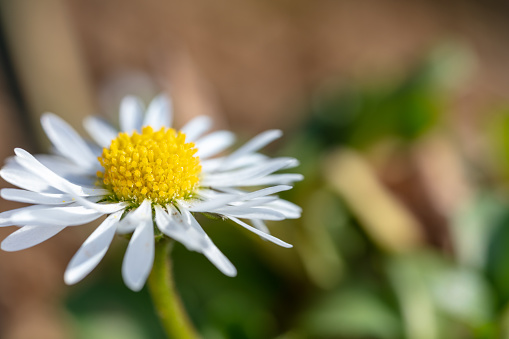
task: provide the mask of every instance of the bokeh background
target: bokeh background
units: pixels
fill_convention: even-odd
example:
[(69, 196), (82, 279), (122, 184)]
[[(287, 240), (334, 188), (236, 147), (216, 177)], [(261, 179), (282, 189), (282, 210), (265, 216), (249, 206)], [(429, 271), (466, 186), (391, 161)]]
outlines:
[[(206, 114), (215, 118), (217, 128), (228, 128), (239, 134), (239, 144), (269, 127), (285, 130), (284, 138), (265, 150), (267, 154), (295, 156), (302, 162), (298, 170), (307, 178), (282, 196), (304, 207), (302, 219), (269, 224), (272, 232), (295, 246), (284, 250), (228, 223), (201, 220), (208, 234), (239, 270), (238, 278), (223, 277), (204, 257), (176, 245), (173, 254), (177, 284), (192, 319), (204, 338), (275, 339), (339, 338), (352, 339), (418, 339), (509, 338), (509, 6), (503, 1), (449, 0), (445, 1), (251, 0), (130, 1), (26, 0), (0, 0), (0, 159), (13, 155), (14, 146), (41, 153), (49, 149), (38, 120), (43, 111), (56, 112), (82, 133), (81, 122), (86, 115), (98, 114), (115, 123), (121, 97), (133, 93), (147, 102), (160, 91), (170, 93), (175, 104), (177, 128), (196, 115)], [(0, 253), (0, 339), (164, 338), (145, 290), (134, 294), (121, 282), (120, 267), (127, 241), (119, 236), (97, 269), (77, 286), (66, 286), (62, 280), (65, 266), (95, 225), (67, 229), (47, 242), (19, 253)], [(21, 205), (0, 200), (0, 212)], [(7, 236), (14, 228), (0, 228), (0, 238)]]

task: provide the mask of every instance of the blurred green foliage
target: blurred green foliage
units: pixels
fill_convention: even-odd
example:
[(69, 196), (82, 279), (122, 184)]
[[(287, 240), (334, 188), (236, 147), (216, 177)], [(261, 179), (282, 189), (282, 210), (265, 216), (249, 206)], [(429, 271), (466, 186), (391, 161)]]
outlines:
[[(452, 66), (468, 59), (463, 50), (448, 47), (433, 54), (405, 78), (370, 85), (330, 86), (316, 94), (310, 107), (309, 120), (287, 140), (280, 153), (300, 159), (306, 180), (281, 196), (302, 206), (305, 212), (301, 219), (270, 224), (271, 232), (294, 244), (291, 250), (276, 247), (229, 223), (212, 220), (200, 221), (221, 250), (232, 260), (240, 273), (233, 279), (222, 275), (203, 256), (188, 251), (176, 243), (172, 254), (177, 285), (190, 316), (204, 338), (267, 339), (341, 338), (350, 339), (418, 339), (509, 338), (509, 206), (507, 199), (487, 180), (473, 181), (471, 199), (461, 200), (461, 206), (445, 216), (444, 232), (451, 246), (446, 248), (427, 242), (400, 253), (386, 251), (378, 246), (358, 217), (323, 175), (324, 158), (331, 150), (349, 147), (367, 157), (371, 150), (387, 140), (397, 140), (398, 148), (409, 154), (415, 151), (414, 145), (431, 133), (451, 134), (444, 123), (452, 83), (450, 78), (467, 71)], [(75, 322), (79, 338), (164, 338), (153, 312), (146, 291), (132, 293), (122, 283), (120, 277), (121, 251), (111, 251), (92, 277), (73, 287), (67, 300), (68, 308)], [(508, 116), (504, 115), (496, 138), (492, 138), (495, 149), (509, 150)], [(486, 167), (465, 163), (466, 173), (477, 171)], [(509, 174), (508, 156), (501, 162)], [(367, 199), (365, 208), (368, 213), (372, 207)], [(399, 197), (404, 203), (405, 195)]]
[(430, 73), (432, 66), (427, 64), (419, 68), (401, 83), (393, 87), (389, 85), (357, 88), (353, 86), (344, 86), (339, 90), (335, 87), (324, 89), (315, 100), (311, 110), (311, 119), (306, 127), (309, 138), (321, 141), (321, 147), (325, 148), (341, 144), (346, 144), (356, 147), (366, 147), (382, 139), (389, 137), (398, 137), (410, 142), (436, 125), (443, 110), (443, 96)]

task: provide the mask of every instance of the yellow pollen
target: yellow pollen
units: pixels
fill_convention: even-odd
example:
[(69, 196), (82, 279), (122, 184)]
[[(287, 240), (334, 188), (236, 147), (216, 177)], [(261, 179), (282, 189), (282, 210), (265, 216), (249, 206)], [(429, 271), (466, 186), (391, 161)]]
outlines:
[(131, 135), (120, 133), (111, 143), (109, 149), (104, 148), (102, 155), (98, 159), (105, 171), (97, 171), (97, 178), (114, 193), (115, 199), (138, 204), (147, 198), (155, 203), (164, 204), (169, 203), (175, 199), (183, 198), (191, 194), (198, 185), (201, 168), (199, 157), (193, 155), (198, 151), (192, 142), (185, 143), (185, 134), (170, 128), (162, 128), (156, 132), (148, 125), (142, 129), (142, 133), (135, 132)]

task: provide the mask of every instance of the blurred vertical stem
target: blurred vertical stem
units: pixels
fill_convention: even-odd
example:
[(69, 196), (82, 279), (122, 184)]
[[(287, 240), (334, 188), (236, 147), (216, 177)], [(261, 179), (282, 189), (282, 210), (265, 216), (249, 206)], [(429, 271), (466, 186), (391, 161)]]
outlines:
[(156, 242), (155, 247), (155, 255), (154, 264), (148, 280), (148, 285), (151, 297), (159, 318), (168, 338), (183, 339), (193, 339), (198, 337), (184, 309), (178, 293), (176, 291), (172, 275), (172, 270), (169, 253), (173, 242), (166, 238), (164, 238)]

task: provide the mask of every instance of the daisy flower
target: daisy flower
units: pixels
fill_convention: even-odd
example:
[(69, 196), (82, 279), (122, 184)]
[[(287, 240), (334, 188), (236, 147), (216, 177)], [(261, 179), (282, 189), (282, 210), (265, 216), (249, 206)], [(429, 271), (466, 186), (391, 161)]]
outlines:
[(180, 131), (171, 128), (172, 112), (170, 100), (162, 95), (153, 100), (146, 110), (136, 97), (124, 97), (120, 109), (120, 132), (99, 117), (87, 117), (83, 125), (95, 143), (84, 140), (70, 125), (54, 114), (44, 114), (41, 120), (43, 128), (53, 146), (53, 155), (33, 155), (22, 149), (15, 149), (15, 156), (8, 159), (0, 174), (3, 179), (20, 189), (5, 188), (0, 191), (4, 199), (33, 204), (29, 206), (0, 213), (0, 226), (20, 226), (0, 244), (4, 251), (15, 251), (31, 247), (52, 237), (67, 227), (85, 224), (101, 217), (107, 216), (82, 245), (70, 262), (63, 277), (67, 284), (74, 284), (82, 279), (93, 270), (105, 255), (115, 234), (132, 234), (122, 264), (122, 274), (125, 284), (136, 292), (144, 286), (154, 261), (154, 245), (157, 236), (166, 236), (183, 244), (187, 249), (202, 253), (222, 272), (229, 276), (236, 276), (236, 269), (210, 239), (195, 218), (195, 213), (205, 213), (228, 219), (267, 240), (284, 247), (292, 246), (270, 235), (264, 221), (300, 217), (301, 208), (277, 197), (276, 193), (290, 189), (292, 183), (303, 179), (300, 174), (273, 174), (279, 170), (295, 167), (299, 163), (293, 158), (270, 158), (258, 153), (261, 148), (281, 136), (281, 130), (272, 130), (261, 133), (228, 155), (223, 152), (235, 142), (234, 134), (228, 131), (217, 131), (207, 134), (212, 120), (204, 115), (189, 121)]

